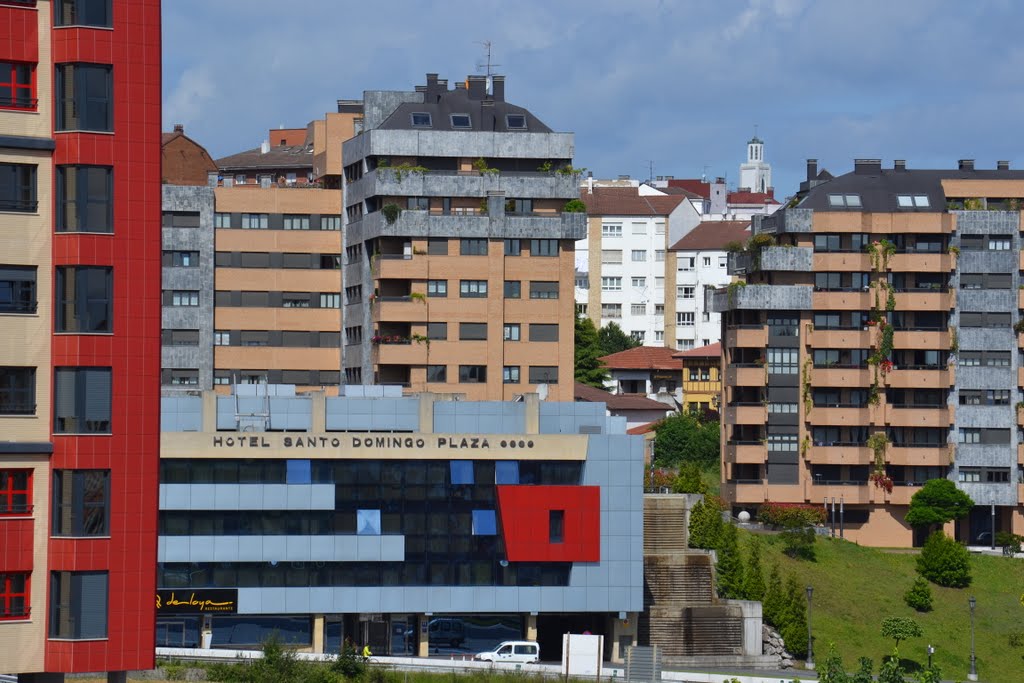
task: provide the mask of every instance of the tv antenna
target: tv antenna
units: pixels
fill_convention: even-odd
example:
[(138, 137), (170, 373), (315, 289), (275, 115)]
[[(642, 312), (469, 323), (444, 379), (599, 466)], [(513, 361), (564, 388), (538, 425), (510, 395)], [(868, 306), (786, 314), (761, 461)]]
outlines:
[(478, 41), (476, 42), (484, 47), (486, 57), (486, 61), (477, 61), (476, 65), (477, 71), (484, 70), (486, 77), (486, 91), (487, 95), (493, 95), (493, 78), (494, 73), (493, 69), (502, 65), (492, 62), (492, 43), (489, 41)]

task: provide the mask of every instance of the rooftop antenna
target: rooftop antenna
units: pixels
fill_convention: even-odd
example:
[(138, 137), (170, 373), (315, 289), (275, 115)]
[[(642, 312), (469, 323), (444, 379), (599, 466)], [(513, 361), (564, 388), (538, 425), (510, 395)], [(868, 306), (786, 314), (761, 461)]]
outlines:
[(492, 42), (488, 40), (486, 41), (476, 41), (476, 44), (481, 44), (484, 48), (486, 57), (486, 61), (477, 61), (476, 68), (479, 71), (484, 69), (486, 77), (486, 91), (488, 95), (493, 95), (493, 84), (492, 77), (494, 73), (493, 69), (502, 65), (492, 62)]
[(701, 182), (707, 182), (707, 177), (708, 165), (704, 165), (701, 178)]
[(653, 182), (654, 176), (654, 160), (647, 160), (649, 171), (648, 183)]

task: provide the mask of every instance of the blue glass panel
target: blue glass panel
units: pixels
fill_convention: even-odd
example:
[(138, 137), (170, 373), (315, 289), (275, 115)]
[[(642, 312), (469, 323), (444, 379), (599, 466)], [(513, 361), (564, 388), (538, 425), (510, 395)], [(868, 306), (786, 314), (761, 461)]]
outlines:
[(520, 483), (519, 470), (519, 461), (496, 461), (495, 484), (509, 484), (516, 485)]
[(289, 459), (287, 462), (287, 484), (311, 484), (311, 460)]
[(357, 510), (357, 535), (381, 535), (381, 515), (380, 510)]
[(496, 535), (496, 515), (494, 510), (473, 510), (473, 518), (472, 535)]
[(470, 485), (474, 484), (473, 467), (473, 462), (466, 460), (454, 460), (450, 462), (450, 476), (452, 485)]

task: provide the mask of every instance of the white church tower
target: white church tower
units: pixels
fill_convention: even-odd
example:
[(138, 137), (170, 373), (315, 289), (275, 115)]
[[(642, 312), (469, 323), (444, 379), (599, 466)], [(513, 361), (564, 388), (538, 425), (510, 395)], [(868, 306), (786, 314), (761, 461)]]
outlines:
[(764, 193), (772, 186), (770, 164), (764, 161), (764, 142), (755, 135), (747, 144), (747, 161), (740, 166), (740, 172), (739, 187), (748, 189), (753, 192)]

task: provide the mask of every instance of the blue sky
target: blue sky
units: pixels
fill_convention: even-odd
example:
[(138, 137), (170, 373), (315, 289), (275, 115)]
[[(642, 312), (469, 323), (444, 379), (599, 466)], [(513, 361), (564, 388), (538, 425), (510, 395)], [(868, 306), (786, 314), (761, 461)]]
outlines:
[(854, 157), (905, 158), (910, 168), (949, 168), (960, 158), (975, 158), (979, 168), (994, 168), (996, 159), (1010, 159), (1013, 168), (1024, 168), (1024, 137), (1018, 131), (1024, 104), (1024, 44), (1019, 39), (1024, 3), (1014, 0), (859, 0), (852, 2), (817, 0), (547, 0), (475, 0), (352, 2), (337, 0), (164, 0), (164, 128), (183, 122), (187, 133), (218, 157), (257, 146), (272, 126), (299, 127), (333, 109), (338, 98), (357, 98), (368, 89), (413, 89), (430, 71), (454, 81), (476, 72), (484, 53), (480, 41), (491, 40), (498, 73), (506, 74), (506, 99), (527, 107), (552, 128), (576, 133), (576, 162), (603, 178), (626, 174), (645, 179), (652, 160), (655, 174), (689, 177), (725, 175), (733, 185), (756, 123), (779, 196), (793, 194), (811, 156), (835, 174), (851, 170)]

